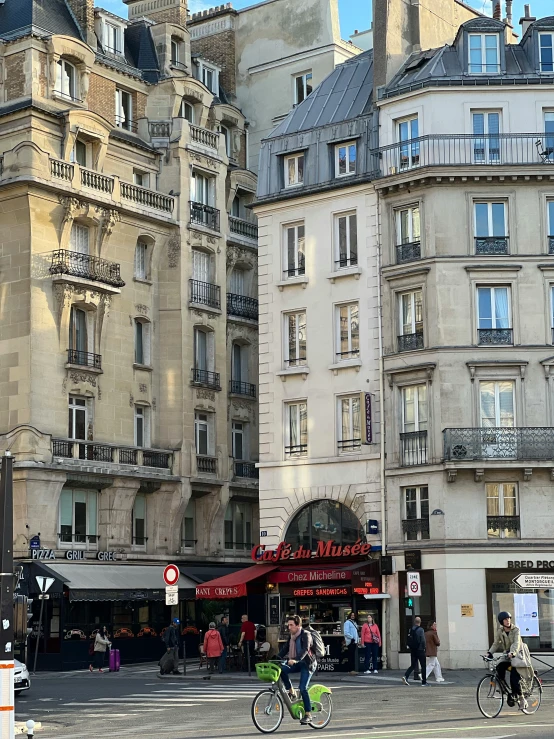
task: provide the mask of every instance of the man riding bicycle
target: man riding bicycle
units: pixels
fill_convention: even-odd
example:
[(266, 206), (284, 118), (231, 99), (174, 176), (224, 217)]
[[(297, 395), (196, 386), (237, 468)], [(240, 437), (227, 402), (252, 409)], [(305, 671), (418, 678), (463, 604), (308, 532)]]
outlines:
[(288, 618), (287, 623), (289, 631), (289, 638), (279, 653), (279, 657), (286, 659), (286, 665), (282, 666), (281, 678), (292, 699), (296, 697), (291, 683), (289, 674), (300, 672), (300, 680), (299, 689), (303, 700), (305, 713), (300, 722), (303, 725), (308, 725), (312, 722), (311, 711), (311, 701), (308, 691), (308, 686), (311, 678), (317, 667), (316, 657), (312, 650), (312, 639), (308, 631), (303, 629), (299, 615), (293, 615)]
[[(488, 654), (491, 659), (494, 652), (503, 652), (507, 654), (507, 659), (500, 662), (496, 669), (498, 677), (505, 682), (506, 678), (506, 672), (511, 664), (510, 677), (510, 685), (512, 694), (517, 698), (520, 709), (527, 709), (527, 702), (522, 693), (520, 682), (522, 676), (530, 682), (533, 677), (533, 672), (528, 646), (522, 642), (519, 628), (512, 623), (512, 617), (509, 612), (503, 611), (497, 615), (499, 626), (494, 643), (490, 647)], [(511, 661), (514, 656), (524, 654), (525, 667), (515, 667)]]

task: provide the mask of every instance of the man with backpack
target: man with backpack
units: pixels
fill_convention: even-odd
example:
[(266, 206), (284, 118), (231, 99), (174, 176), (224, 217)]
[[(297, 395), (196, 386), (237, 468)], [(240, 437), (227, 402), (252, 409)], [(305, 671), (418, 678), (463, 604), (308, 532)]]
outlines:
[(403, 676), (402, 681), (405, 685), (409, 685), (408, 679), (412, 672), (417, 673), (418, 669), (418, 662), (421, 675), (421, 683), (422, 687), (429, 687), (426, 678), (426, 644), (425, 633), (421, 625), (421, 618), (417, 616), (414, 620), (414, 624), (410, 630), (408, 636), (408, 646), (411, 656), (411, 665)]

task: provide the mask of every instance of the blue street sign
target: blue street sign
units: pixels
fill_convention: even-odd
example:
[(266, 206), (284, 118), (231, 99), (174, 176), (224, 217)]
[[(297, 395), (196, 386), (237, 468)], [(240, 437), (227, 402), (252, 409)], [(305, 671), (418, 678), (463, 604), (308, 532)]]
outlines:
[(41, 547), (40, 537), (38, 536), (34, 536), (30, 539), (29, 543), (29, 547), (31, 550), (36, 549), (40, 549)]

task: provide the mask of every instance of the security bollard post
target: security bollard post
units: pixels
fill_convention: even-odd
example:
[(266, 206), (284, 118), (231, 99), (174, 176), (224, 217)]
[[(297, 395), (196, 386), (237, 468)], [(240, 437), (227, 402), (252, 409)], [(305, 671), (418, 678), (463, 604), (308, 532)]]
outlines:
[(34, 735), (34, 730), (35, 722), (31, 719), (26, 722), (27, 732), (27, 739), (31, 739)]
[(249, 677), (251, 676), (251, 672), (250, 651), (250, 644), (247, 640), (246, 645), (246, 652), (248, 669), (248, 673)]

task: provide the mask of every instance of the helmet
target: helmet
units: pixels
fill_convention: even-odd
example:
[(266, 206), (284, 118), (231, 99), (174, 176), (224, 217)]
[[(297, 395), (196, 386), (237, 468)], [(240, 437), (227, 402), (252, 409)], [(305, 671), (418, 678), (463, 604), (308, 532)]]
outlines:
[(503, 611), (499, 613), (498, 614), (497, 618), (499, 623), (502, 625), (504, 620), (508, 618), (512, 618), (511, 614), (507, 611)]
[(173, 623), (177, 625), (181, 622), (180, 621), (179, 618), (175, 617), (174, 619), (173, 617)]

